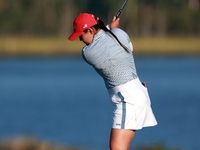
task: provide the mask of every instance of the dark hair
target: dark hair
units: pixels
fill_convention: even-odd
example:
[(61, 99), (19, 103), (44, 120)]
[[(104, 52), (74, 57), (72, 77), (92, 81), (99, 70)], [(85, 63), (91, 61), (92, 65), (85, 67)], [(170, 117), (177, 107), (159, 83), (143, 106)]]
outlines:
[(109, 32), (118, 42), (129, 54), (130, 52), (127, 47), (120, 42), (116, 35), (107, 28), (104, 22), (100, 19), (94, 18), (97, 20), (97, 24), (93, 26), (92, 27), (96, 29), (96, 30), (101, 29), (105, 31), (105, 32)]

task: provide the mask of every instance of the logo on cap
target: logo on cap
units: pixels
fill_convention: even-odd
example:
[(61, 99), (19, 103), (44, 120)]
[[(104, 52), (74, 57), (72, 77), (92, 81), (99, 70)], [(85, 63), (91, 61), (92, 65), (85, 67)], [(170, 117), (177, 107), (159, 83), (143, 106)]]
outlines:
[(87, 26), (87, 24), (83, 25), (83, 28), (86, 28)]
[(76, 25), (74, 23), (73, 28), (74, 26), (74, 30), (76, 30)]

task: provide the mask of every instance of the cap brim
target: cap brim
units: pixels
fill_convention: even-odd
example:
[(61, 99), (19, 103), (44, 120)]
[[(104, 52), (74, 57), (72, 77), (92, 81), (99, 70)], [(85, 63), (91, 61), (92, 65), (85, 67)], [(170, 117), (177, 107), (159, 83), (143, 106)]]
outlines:
[(74, 32), (68, 39), (72, 41), (78, 38), (82, 33), (83, 32)]

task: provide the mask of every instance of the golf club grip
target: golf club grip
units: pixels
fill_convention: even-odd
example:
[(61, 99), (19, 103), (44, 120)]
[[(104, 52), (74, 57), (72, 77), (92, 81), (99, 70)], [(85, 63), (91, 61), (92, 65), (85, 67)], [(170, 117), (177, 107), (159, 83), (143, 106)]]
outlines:
[(117, 14), (116, 17), (116, 19), (119, 18), (120, 14), (121, 14), (122, 10), (120, 9)]
[(120, 14), (121, 14), (122, 10), (125, 6), (128, 0), (125, 0), (125, 1), (122, 6), (118, 12), (116, 16), (116, 19), (119, 18)]

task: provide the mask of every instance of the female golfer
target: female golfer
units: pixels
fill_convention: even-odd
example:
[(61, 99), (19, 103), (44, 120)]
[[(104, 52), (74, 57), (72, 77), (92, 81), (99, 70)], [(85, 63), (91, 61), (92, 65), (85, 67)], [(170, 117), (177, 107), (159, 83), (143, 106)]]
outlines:
[(151, 108), (151, 104), (147, 89), (140, 81), (137, 75), (133, 57), (132, 52), (133, 48), (129, 37), (124, 31), (118, 28), (119, 22), (119, 18), (117, 19), (114, 17), (110, 25), (110, 30), (107, 29), (103, 21), (91, 14), (85, 13), (81, 13), (74, 21), (74, 30), (73, 34), (69, 38), (69, 40), (74, 40), (78, 38), (86, 44), (82, 50), (82, 55), (84, 59), (88, 64), (92, 65), (99, 75), (103, 77), (107, 89), (113, 105), (112, 127), (111, 131), (110, 140), (110, 150), (128, 150), (131, 142), (136, 130), (142, 129), (143, 127), (152, 126), (156, 125), (157, 123)]

